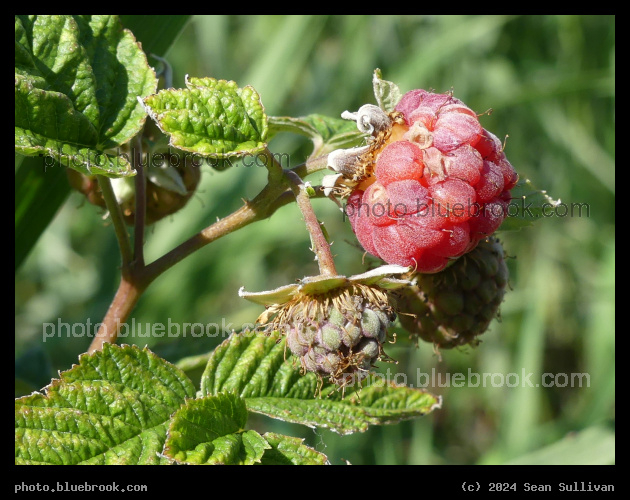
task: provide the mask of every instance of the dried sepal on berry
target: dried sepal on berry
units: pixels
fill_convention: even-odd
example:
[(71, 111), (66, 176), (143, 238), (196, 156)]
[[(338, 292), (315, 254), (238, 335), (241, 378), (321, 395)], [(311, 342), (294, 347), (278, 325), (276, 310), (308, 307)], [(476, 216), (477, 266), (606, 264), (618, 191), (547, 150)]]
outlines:
[(366, 146), (337, 150), (330, 153), (328, 157), (328, 166), (339, 174), (332, 176), (325, 176), (324, 181), (329, 194), (335, 188), (334, 193), (342, 197), (346, 196), (355, 188), (368, 179), (372, 178), (376, 158), (385, 145), (400, 128), (404, 121), (402, 114), (395, 111), (388, 113), (376, 106), (369, 104), (363, 106), (356, 112), (343, 111), (342, 118), (356, 121), (358, 130), (371, 136)]

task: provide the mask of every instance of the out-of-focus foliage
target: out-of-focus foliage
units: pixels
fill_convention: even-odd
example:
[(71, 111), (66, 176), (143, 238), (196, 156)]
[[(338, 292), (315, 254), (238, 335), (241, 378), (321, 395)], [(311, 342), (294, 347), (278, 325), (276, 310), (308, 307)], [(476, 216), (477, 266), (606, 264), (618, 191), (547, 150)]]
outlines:
[[(165, 56), (173, 67), (175, 89), (183, 87), (185, 75), (233, 80), (240, 86), (252, 85), (260, 94), (267, 115), (297, 116), (315, 113), (334, 116), (373, 102), (372, 73), (377, 67), (404, 92), (416, 88), (450, 90), (480, 114), (492, 107), (492, 114), (480, 117), (483, 126), (506, 141), (506, 155), (521, 175), (563, 202), (565, 209), (518, 232), (505, 233), (501, 239), (510, 257), (511, 288), (502, 307), (500, 322), (495, 320), (479, 348), (441, 352), (441, 361), (428, 343), (415, 347), (400, 328), (396, 343), (385, 349), (399, 364), (379, 363), (380, 369), (397, 383), (426, 384), (430, 392), (444, 396), (443, 408), (424, 418), (345, 437), (253, 416), (247, 425), (261, 432), (269, 431), (307, 438), (305, 443), (325, 453), (332, 462), (410, 464), (526, 463), (544, 455), (546, 463), (573, 463), (577, 446), (590, 446), (588, 436), (604, 436), (610, 445), (594, 454), (582, 453), (584, 462), (610, 463), (614, 461), (615, 341), (614, 303), (615, 295), (615, 17), (609, 16), (211, 16), (194, 18)], [(237, 297), (237, 289), (268, 290), (317, 272), (308, 236), (296, 206), (289, 204), (271, 217), (219, 240), (176, 265), (152, 284), (135, 309), (122, 342), (146, 345), (171, 361), (208, 352), (232, 330), (254, 321), (261, 309)], [(16, 396), (41, 388), (59, 369), (68, 369), (88, 347), (95, 323), (101, 320), (117, 287), (119, 257), (113, 229), (101, 219), (103, 214), (73, 193), (16, 274)], [(150, 261), (257, 194), (267, 180), (265, 167), (238, 165), (221, 173), (206, 166), (198, 193), (182, 211), (147, 230), (146, 259)], [(329, 200), (314, 200), (315, 209), (331, 237), (340, 273), (353, 275), (366, 269), (348, 222)], [(296, 166), (310, 153), (310, 140), (279, 133), (269, 144), (273, 153), (284, 153), (283, 167)], [(539, 452), (574, 432), (579, 434), (573, 446), (555, 445), (553, 453)], [(163, 323), (167, 333), (161, 338), (146, 336), (147, 328)], [(189, 375), (197, 383), (202, 371), (191, 369)], [(168, 338), (179, 330), (180, 338)]]

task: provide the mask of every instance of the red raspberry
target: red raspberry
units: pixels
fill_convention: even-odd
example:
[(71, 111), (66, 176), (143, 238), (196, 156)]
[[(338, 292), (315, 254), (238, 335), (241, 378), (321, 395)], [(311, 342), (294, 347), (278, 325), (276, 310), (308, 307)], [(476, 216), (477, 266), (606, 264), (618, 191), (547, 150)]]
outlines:
[(496, 136), (483, 129), (476, 114), (462, 102), (448, 94), (431, 93), (424, 90), (414, 90), (404, 95), (395, 110), (404, 118), (394, 125), (389, 138), (375, 156), (373, 174), (361, 182), (348, 199), (346, 212), (359, 241), (366, 250), (390, 264), (413, 266), (421, 273), (437, 272), (445, 268), (450, 259), (456, 258), (474, 249), (479, 241), (493, 234), (506, 217), (510, 191), (518, 181), (518, 176), (504, 154), (502, 144)]

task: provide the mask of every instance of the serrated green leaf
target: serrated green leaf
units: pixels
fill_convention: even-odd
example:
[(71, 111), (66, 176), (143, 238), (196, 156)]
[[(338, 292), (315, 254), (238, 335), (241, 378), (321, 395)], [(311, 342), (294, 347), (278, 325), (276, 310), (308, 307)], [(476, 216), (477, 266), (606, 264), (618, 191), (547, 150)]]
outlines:
[(377, 68), (374, 72), (373, 77), (373, 88), (376, 100), (381, 109), (387, 112), (393, 111), (402, 97), (402, 93), (399, 88), (395, 83), (382, 79), (382, 75), (381, 70)]
[(146, 114), (137, 101), (137, 96), (145, 96), (155, 92), (157, 82), (154, 72), (148, 65), (146, 57), (130, 31), (121, 29), (117, 16), (15, 16), (15, 149), (23, 155), (49, 155), (63, 165), (88, 174), (98, 174), (115, 177), (133, 174), (128, 160), (123, 156), (103, 153), (107, 149), (115, 148), (128, 141), (142, 129)]
[(189, 401), (176, 412), (171, 421), (164, 450), (166, 456), (180, 463), (199, 464), (249, 465), (260, 462), (265, 450), (272, 448), (263, 437), (255, 431), (244, 431), (247, 418), (247, 410), (243, 399), (233, 394), (225, 393)]
[(191, 78), (186, 81), (187, 89), (166, 89), (144, 99), (146, 109), (164, 133), (170, 136), (170, 144), (180, 149), (218, 159), (256, 154), (265, 148), (268, 131), (267, 117), (257, 92), (250, 85), (240, 89), (235, 82), (208, 78)]
[(307, 136), (312, 140), (314, 148), (311, 156), (315, 157), (329, 153), (336, 149), (353, 147), (364, 143), (367, 135), (358, 131), (355, 122), (318, 114), (313, 114), (303, 117), (269, 117), (269, 138), (280, 132), (289, 132)]
[[(15, 269), (19, 267), (41, 234), (55, 215), (70, 191), (64, 170), (53, 158), (40, 159), (34, 156), (29, 158), (16, 153), (15, 205), (16, 209), (15, 240)], [(131, 29), (146, 51), (162, 55), (172, 42), (190, 16), (143, 16), (124, 16), (127, 28)], [(31, 54), (24, 48), (29, 45), (26, 33), (21, 23), (16, 21), (16, 64), (23, 60), (25, 65), (32, 61)], [(35, 171), (43, 162), (48, 169)], [(129, 168), (126, 164), (123, 169)]]
[(264, 465), (325, 465), (328, 461), (327, 456), (303, 444), (303, 439), (292, 437), (270, 432), (266, 432), (263, 436), (271, 448), (266, 450), (260, 462)]
[[(567, 215), (569, 208), (562, 204), (560, 200), (555, 200), (548, 195), (546, 191), (539, 190), (527, 179), (521, 179), (511, 191), (511, 200), (508, 207), (508, 214), (498, 231), (514, 231), (533, 224), (538, 219), (556, 216), (566, 216), (563, 208), (567, 208)], [(584, 207), (582, 203), (578, 206), (572, 207), (581, 212), (582, 209), (588, 211), (588, 206)], [(557, 209), (562, 207), (562, 212)]]
[(105, 344), (103, 351), (81, 356), (78, 365), (63, 373), (44, 389), (45, 393), (34, 393), (15, 401), (15, 462), (25, 464), (150, 464), (167, 463), (161, 456), (170, 417), (187, 399), (195, 396), (194, 385), (179, 369), (154, 355), (149, 350), (127, 345), (121, 346)]
[(246, 398), (248, 410), (288, 422), (298, 423), (312, 427), (324, 427), (342, 435), (366, 431), (370, 425), (394, 424), (406, 420), (422, 416), (441, 406), (439, 398), (420, 390), (397, 385), (380, 380), (376, 384), (383, 383), (382, 387), (375, 385), (368, 385), (350, 396), (338, 400), (324, 399), (303, 399), (266, 397), (256, 398)]
[(314, 373), (301, 374), (299, 362), (290, 353), (286, 347), (285, 339), (279, 339), (277, 335), (266, 336), (247, 333), (233, 335), (216, 348), (209, 361), (201, 381), (201, 392), (205, 395), (233, 392), (244, 398), (248, 409), (278, 419), (314, 427), (328, 428), (340, 434), (367, 430), (368, 426), (393, 423), (423, 415), (438, 407), (440, 403), (438, 398), (424, 391), (396, 385), (375, 376), (366, 378), (360, 389), (347, 387), (344, 394), (336, 385), (325, 382), (322, 386)]

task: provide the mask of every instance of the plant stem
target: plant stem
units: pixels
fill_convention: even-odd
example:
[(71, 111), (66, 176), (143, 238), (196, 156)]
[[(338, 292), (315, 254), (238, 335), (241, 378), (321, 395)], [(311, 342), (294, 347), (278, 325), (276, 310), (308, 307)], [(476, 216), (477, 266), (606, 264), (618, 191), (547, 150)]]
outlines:
[(120, 285), (97, 333), (91, 343), (87, 353), (92, 353), (102, 349), (104, 342), (115, 343), (118, 336), (121, 324), (125, 323), (145, 288), (139, 288), (132, 277), (125, 273), (123, 274)]
[(303, 215), (306, 226), (310, 234), (313, 247), (312, 250), (316, 255), (321, 275), (335, 276), (337, 273), (329, 244), (322, 230), (321, 225), (313, 209), (307, 189), (307, 185), (302, 180), (294, 171), (286, 171), (285, 174), (291, 181), (291, 185), (298, 206)]
[[(252, 200), (231, 214), (211, 225), (148, 265), (145, 269), (147, 285), (168, 269), (202, 247), (223, 236), (254, 222), (268, 218), (279, 208), (291, 202), (295, 199), (293, 195), (287, 196), (291, 191), (286, 192), (290, 185), (284, 171), (267, 148), (263, 153), (272, 162), (268, 166), (268, 183), (262, 191)], [(305, 176), (323, 169), (327, 167), (327, 155), (322, 155), (297, 166), (292, 170), (299, 176)]]
[[(116, 342), (120, 325), (125, 323), (143, 292), (157, 277), (189, 255), (206, 245), (220, 238), (252, 223), (270, 217), (278, 208), (296, 200), (307, 222), (307, 227), (312, 236), (322, 274), (336, 275), (336, 271), (330, 250), (311, 205), (305, 186), (297, 172), (307, 175), (327, 167), (327, 156), (322, 156), (306, 162), (288, 171), (284, 172), (268, 150), (265, 154), (274, 162), (269, 165), (268, 184), (255, 198), (231, 214), (211, 225), (146, 266), (142, 257), (142, 239), (144, 223), (136, 227), (134, 246), (136, 258), (132, 260), (129, 239), (119, 207), (109, 186), (114, 203), (110, 210), (111, 214), (117, 210), (120, 215), (120, 225), (127, 240), (119, 236), (119, 243), (123, 256), (122, 276), (120, 285), (98, 332), (89, 348), (90, 353), (102, 349), (103, 344)], [(140, 161), (134, 159), (141, 170)]]
[(118, 337), (120, 325), (125, 323), (147, 285), (143, 277), (145, 268), (143, 250), (145, 221), (146, 215), (146, 180), (142, 163), (142, 141), (140, 133), (133, 139), (132, 154), (132, 166), (136, 170), (135, 187), (135, 225), (133, 255), (129, 238), (120, 206), (117, 201), (109, 179), (99, 176), (99, 181), (107, 207), (111, 215), (115, 229), (122, 257), (121, 276), (121, 282), (97, 333), (92, 341), (88, 350), (89, 353), (100, 350), (105, 342), (114, 343)]
[(105, 203), (111, 217), (121, 254), (122, 266), (124, 268), (128, 266), (132, 259), (132, 251), (129, 237), (120, 206), (117, 201), (109, 178), (102, 176), (97, 176), (98, 182), (102, 192)]
[(283, 183), (283, 176), (284, 174), (282, 166), (280, 164), (269, 150), (267, 147), (261, 153), (266, 160), (265, 165), (268, 171), (268, 184), (271, 185), (279, 183)]
[(144, 239), (144, 233), (146, 217), (146, 178), (142, 158), (143, 153), (142, 148), (142, 139), (140, 133), (133, 139), (132, 155), (133, 166), (137, 173), (135, 177), (135, 203), (134, 258), (134, 264), (140, 268), (144, 267), (144, 255), (143, 251)]

